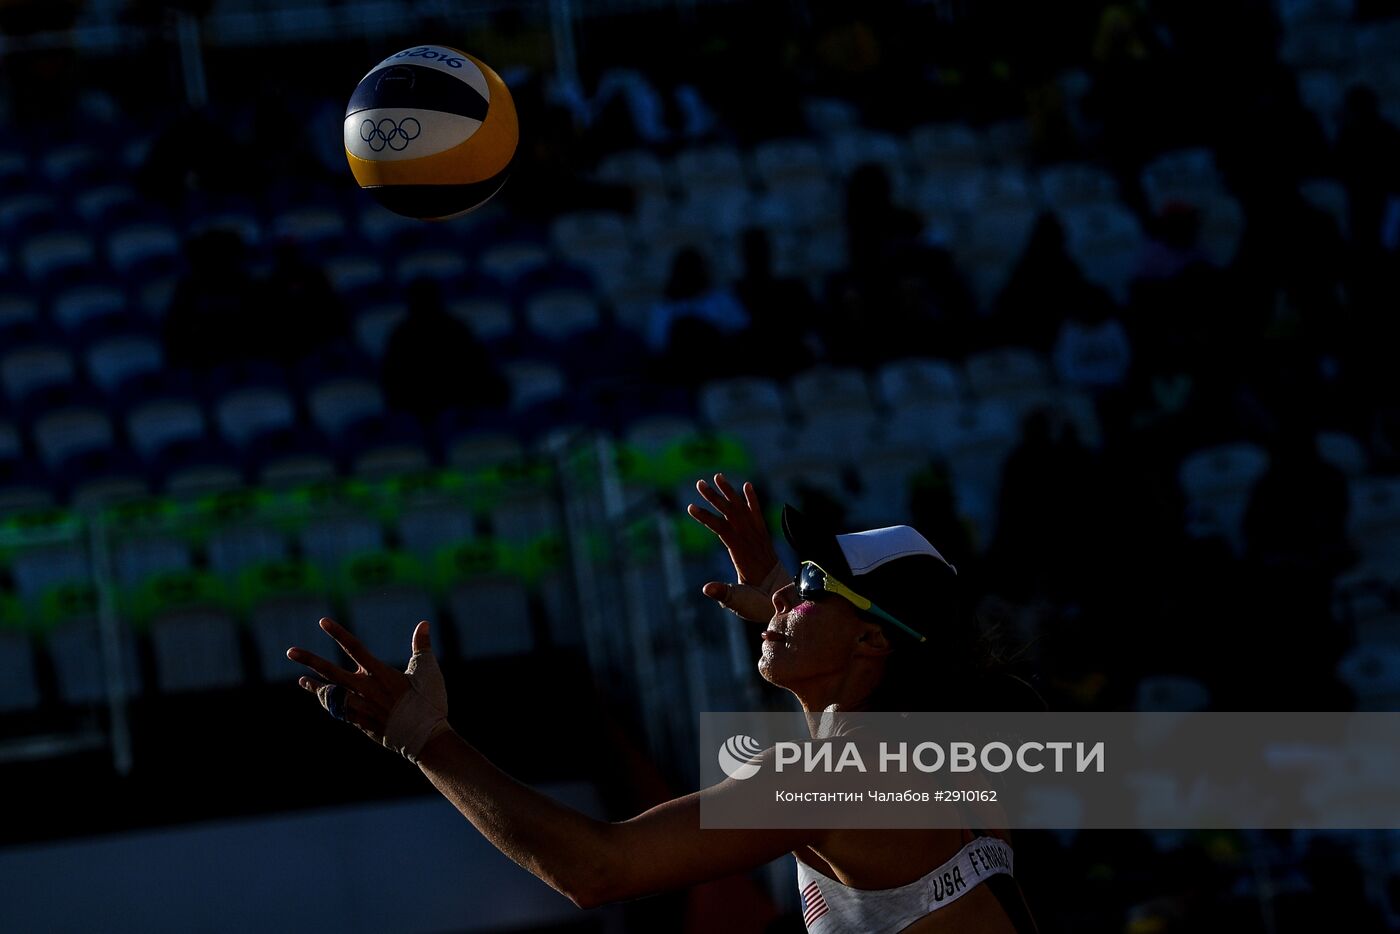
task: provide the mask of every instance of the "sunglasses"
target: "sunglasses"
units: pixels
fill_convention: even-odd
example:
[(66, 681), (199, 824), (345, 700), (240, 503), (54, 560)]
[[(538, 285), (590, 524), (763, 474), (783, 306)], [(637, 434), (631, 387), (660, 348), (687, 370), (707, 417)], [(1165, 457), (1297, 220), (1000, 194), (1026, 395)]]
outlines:
[(926, 637), (835, 579), (814, 562), (804, 560), (793, 582), (803, 600), (819, 600), (832, 593), (847, 600), (860, 610), (892, 624), (920, 642), (926, 641)]

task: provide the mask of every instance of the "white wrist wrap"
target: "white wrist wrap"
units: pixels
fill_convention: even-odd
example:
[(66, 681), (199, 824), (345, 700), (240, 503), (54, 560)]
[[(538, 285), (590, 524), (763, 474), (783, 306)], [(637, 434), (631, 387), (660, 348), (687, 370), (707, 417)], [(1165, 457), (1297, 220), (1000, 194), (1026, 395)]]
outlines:
[(423, 748), (436, 735), (450, 728), (447, 721), (448, 705), (444, 681), (434, 655), (428, 650), (413, 653), (405, 672), (411, 687), (396, 703), (385, 722), (383, 744), (416, 763)]

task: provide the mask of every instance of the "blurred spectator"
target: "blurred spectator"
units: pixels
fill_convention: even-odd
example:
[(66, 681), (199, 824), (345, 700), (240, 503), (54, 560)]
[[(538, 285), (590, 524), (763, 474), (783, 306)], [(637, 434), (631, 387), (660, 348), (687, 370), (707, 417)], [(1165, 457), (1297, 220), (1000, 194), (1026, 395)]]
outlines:
[(761, 347), (785, 347), (787, 352), (770, 356), (765, 367), (768, 376), (786, 377), (809, 365), (823, 353), (817, 318), (816, 304), (802, 280), (776, 276), (773, 269), (772, 250), (768, 234), (761, 228), (748, 228), (742, 238), (743, 273), (733, 286), (737, 298), (752, 316), (752, 336), (754, 344)]
[(1369, 896), (1366, 883), (1367, 874), (1358, 862), (1353, 847), (1342, 840), (1316, 837), (1310, 841), (1302, 863), (1311, 891), (1306, 899), (1294, 899), (1289, 907), (1293, 909), (1286, 932), (1313, 931), (1331, 927), (1346, 931), (1382, 931), (1393, 930), (1382, 911)]
[(1131, 3), (1107, 4), (1102, 10), (1091, 53), (1094, 60), (1100, 64), (1107, 65), (1144, 61), (1150, 57), (1149, 28), (1140, 9)]
[(591, 102), (587, 104), (588, 119), (596, 133), (609, 139), (612, 146), (622, 148), (639, 145), (654, 146), (680, 140), (693, 143), (709, 136), (718, 128), (718, 119), (695, 86), (689, 83), (678, 83), (667, 96), (648, 76), (629, 68), (612, 68), (603, 73)]
[(7, 35), (26, 35), (34, 32), (63, 30), (71, 27), (83, 3), (78, 0), (5, 0), (0, 6), (0, 31)]
[(1316, 115), (1302, 104), (1296, 73), (1272, 60), (1274, 50), (1270, 47), (1247, 82), (1235, 78), (1245, 71), (1237, 51), (1243, 43), (1257, 44), (1265, 24), (1257, 21), (1251, 28), (1253, 36), (1236, 35), (1235, 50), (1219, 49), (1214, 83), (1197, 85), (1195, 97), (1213, 110), (1218, 127), (1218, 163), (1230, 188), (1244, 201), (1251, 202), (1294, 194), (1303, 180), (1333, 173), (1328, 140)]
[(847, 184), (845, 196), (845, 217), (851, 271), (864, 287), (877, 287), (888, 282), (904, 265), (914, 260), (923, 223), (918, 214), (894, 204), (890, 180), (884, 169), (876, 164), (864, 164), (854, 170)]
[(889, 176), (877, 163), (857, 166), (846, 185), (845, 218), (850, 267), (831, 278), (826, 303), (826, 346), (832, 361), (867, 366), (902, 355), (922, 353), (960, 353), (975, 303), (967, 284), (953, 262), (952, 254), (921, 241), (923, 222), (919, 215), (894, 203)]
[(876, 71), (881, 63), (881, 51), (879, 41), (871, 24), (859, 13), (838, 4), (822, 5), (817, 14), (819, 27), (822, 31), (814, 38), (813, 47), (816, 60), (820, 66), (832, 72), (842, 80), (856, 79)]
[(1347, 190), (1351, 240), (1355, 248), (1368, 258), (1379, 248), (1382, 224), (1387, 198), (1400, 191), (1400, 131), (1381, 114), (1377, 95), (1371, 88), (1358, 85), (1351, 88), (1346, 95), (1336, 145), (1336, 158), (1339, 174)]
[(1243, 523), (1247, 554), (1253, 561), (1292, 573), (1321, 574), (1329, 578), (1354, 560), (1346, 532), (1349, 503), (1346, 479), (1339, 469), (1320, 458), (1314, 434), (1297, 421), (1282, 422), (1278, 437), (1271, 447), (1269, 467), (1253, 487)]
[(707, 378), (745, 371), (756, 349), (749, 337), (751, 315), (729, 289), (713, 283), (709, 266), (703, 254), (695, 247), (686, 247), (676, 253), (663, 300), (652, 308), (647, 327), (647, 341), (653, 352), (660, 355), (658, 374), (668, 381), (695, 385)]
[(639, 144), (657, 144), (666, 141), (670, 135), (665, 112), (665, 103), (659, 91), (641, 72), (627, 68), (612, 68), (605, 72), (600, 79), (592, 101), (594, 119), (620, 149)]
[(1392, 402), (1381, 407), (1375, 416), (1370, 427), (1369, 438), (1380, 468), (1387, 472), (1400, 472), (1400, 406)]
[(1079, 266), (1067, 252), (1065, 230), (1057, 215), (1047, 212), (1039, 217), (1023, 251), (993, 307), (990, 330), (996, 343), (1017, 344), (1048, 352), (1057, 337), (1062, 308), (1075, 306), (1087, 300), (1090, 288)]
[(276, 338), (263, 343), (269, 356), (287, 364), (294, 364), (319, 348), (349, 335), (349, 319), (347, 311), (321, 268), (307, 260), (294, 243), (282, 243), (276, 248), (274, 265), (263, 285), (259, 313), (269, 319), (268, 333)]
[(1139, 164), (1147, 154), (1160, 150), (1173, 116), (1171, 78), (1160, 56), (1158, 40), (1144, 6), (1115, 2), (1102, 8), (1091, 47), (1093, 66), (1093, 85), (1085, 101), (1085, 110), (1099, 121), (1108, 160), (1118, 166)]
[(548, 23), (537, 18), (527, 17), (519, 7), (509, 6), (493, 10), (489, 15), (489, 21), (469, 34), (471, 38), (460, 47), (468, 49), (491, 49), (492, 62), (499, 72), (507, 69), (527, 71), (532, 74), (547, 72), (553, 63), (554, 49)]
[(245, 152), (221, 122), (204, 113), (185, 113), (171, 121), (156, 138), (136, 174), (137, 185), (146, 196), (170, 206), (179, 206), (193, 192), (237, 192), (256, 187), (261, 173), (249, 170), (249, 166), (258, 164), (258, 160)]
[[(604, 143), (597, 130), (585, 134), (568, 105), (547, 94), (544, 79), (538, 74), (511, 87), (519, 116), (521, 137), (509, 179), (498, 197), (510, 214), (538, 224), (546, 224), (558, 214), (585, 210), (630, 211), (633, 206), (633, 193), (628, 187), (592, 180), (584, 170), (590, 142)], [(608, 148), (618, 144), (608, 139)]]
[(1065, 384), (1092, 390), (1111, 389), (1122, 385), (1126, 378), (1131, 360), (1131, 349), (1127, 333), (1122, 324), (1113, 314), (1113, 304), (1106, 294), (1096, 290), (1085, 293), (1085, 303), (1074, 306), (1069, 317), (1061, 326), (1053, 352), (1053, 361), (1057, 375)]
[(888, 359), (909, 354), (961, 358), (970, 348), (970, 336), (977, 330), (976, 301), (951, 252), (945, 248), (921, 247), (915, 253), (916, 259), (901, 266), (895, 273), (892, 293), (887, 299), (891, 321), (890, 343), (881, 358)]
[(1109, 397), (1104, 426), (1114, 444), (1123, 444), (1155, 457), (1172, 459), (1203, 443), (1202, 439), (1223, 440), (1230, 430), (1220, 425), (1228, 416), (1214, 405), (1221, 393), (1218, 377), (1204, 366), (1193, 343), (1180, 333), (1168, 333), (1155, 342), (1139, 340), (1133, 344), (1139, 358), (1131, 373), (1124, 393)]
[(486, 410), (504, 407), (509, 402), (509, 387), (493, 361), (492, 356), (467, 325), (447, 312), (437, 285), (429, 280), (420, 280), (410, 285), (407, 316), (390, 335), (382, 365), (382, 383), (390, 408), (427, 419), (455, 410)]
[[(1267, 304), (1261, 309), (1263, 331), (1243, 332), (1236, 329), (1230, 340), (1236, 347), (1240, 341), (1254, 342), (1264, 335), (1276, 338), (1294, 338), (1306, 335), (1329, 350), (1335, 343), (1338, 330), (1345, 327), (1343, 282), (1347, 277), (1348, 249), (1333, 218), (1290, 191), (1252, 207), (1235, 265), (1246, 278), (1245, 285)], [(1249, 314), (1217, 317), (1215, 328), (1231, 328), (1235, 323), (1249, 321)], [(1221, 307), (1219, 298), (1203, 307)]]
[(1029, 90), (1027, 97), (1031, 138), (1031, 151), (1036, 163), (1047, 164), (1078, 157), (1080, 145), (1063, 89), (1056, 82), (1047, 82)]
[[(1300, 423), (1285, 424), (1270, 451), (1271, 463), (1252, 490), (1243, 523), (1249, 615), (1240, 621), (1241, 635), (1250, 640), (1255, 660), (1271, 673), (1256, 694), (1257, 709), (1328, 710), (1345, 709), (1351, 705), (1335, 677), (1336, 666), (1346, 646), (1347, 636), (1331, 619), (1332, 579), (1355, 559), (1345, 533), (1348, 508), (1347, 482), (1338, 469), (1320, 459), (1312, 433)], [(1286, 619), (1290, 625), (1281, 633), (1275, 624)]]
[(1097, 549), (1093, 527), (1098, 496), (1097, 467), (1093, 456), (1072, 432), (1057, 432), (1049, 411), (1039, 409), (1026, 416), (1022, 426), (1022, 441), (1008, 458), (1003, 469), (997, 514), (997, 525), (989, 556), (996, 566), (1014, 570), (1007, 580), (1037, 584), (1037, 589), (1052, 593), (1074, 593), (1087, 576), (1086, 568), (1096, 564), (1092, 556)]
[(836, 274), (828, 283), (821, 314), (822, 328), (822, 345), (825, 350), (824, 363), (865, 367), (872, 366), (899, 353), (901, 337), (890, 325), (891, 307), (872, 300), (855, 277), (849, 274)]
[(260, 349), (275, 345), (277, 338), (265, 330), (267, 322), (261, 313), (255, 290), (250, 281), (246, 246), (237, 232), (215, 229), (191, 239), (186, 246), (188, 272), (177, 284), (162, 328), (166, 359), (170, 364), (196, 371), (205, 371), (219, 365), (248, 359)]
[(5, 0), (0, 6), (0, 36), (21, 38), (21, 42), (8, 47), (3, 60), (9, 93), (5, 96), (6, 116), (26, 122), (55, 125), (72, 119), (69, 115), (81, 87), (83, 60), (75, 44), (47, 40), (26, 48), (23, 39), (35, 34), (65, 35), (73, 26), (86, 4), (83, 0)]

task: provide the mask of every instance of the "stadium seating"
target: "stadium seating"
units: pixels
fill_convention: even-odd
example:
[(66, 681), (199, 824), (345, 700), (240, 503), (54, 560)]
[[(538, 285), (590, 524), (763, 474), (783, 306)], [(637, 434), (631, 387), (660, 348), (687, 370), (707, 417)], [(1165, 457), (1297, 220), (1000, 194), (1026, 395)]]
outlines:
[(21, 252), (22, 265), (29, 280), (37, 285), (54, 285), (64, 276), (81, 272), (91, 267), (97, 256), (94, 244), (86, 234), (78, 231), (55, 232), (35, 236), (26, 241)]
[[(256, 483), (279, 492), (354, 478), (377, 490), (445, 464), (469, 476), (428, 492), (218, 523), (183, 536), (141, 535), (113, 546), (111, 575), (126, 593), (163, 576), (209, 576), (235, 594), (258, 568), (304, 565), (300, 585), (254, 587), (258, 599), (228, 598), (145, 610), (137, 642), (154, 653), (154, 688), (179, 692), (296, 674), (280, 654), (311, 613), (329, 612), (330, 594), (389, 651), (403, 650), (399, 616), (446, 611), (465, 657), (495, 657), (580, 638), (568, 562), (525, 564), (556, 542), (563, 521), (553, 484), (501, 481), (526, 460), (522, 438), (549, 438), (605, 419), (572, 403), (597, 375), (570, 345), (619, 328), (642, 334), (680, 248), (699, 246), (721, 286), (740, 274), (738, 234), (751, 225), (769, 233), (778, 274), (803, 278), (819, 297), (849, 260), (842, 185), (859, 166), (875, 163), (888, 173), (897, 199), (927, 220), (921, 242), (949, 246), (984, 312), (990, 310), (1044, 209), (1062, 219), (1071, 257), (1091, 280), (1122, 300), (1140, 264), (1145, 222), (1175, 200), (1201, 212), (1200, 248), (1220, 267), (1233, 261), (1245, 232), (1245, 207), (1223, 177), (1216, 150), (1186, 140), (1110, 172), (1097, 155), (1033, 160), (1030, 120), (977, 125), (952, 117), (905, 132), (873, 127), (850, 101), (808, 96), (800, 108), (808, 122), (771, 139), (729, 134), (600, 154), (592, 179), (631, 190), (636, 200), (629, 213), (580, 207), (525, 224), (500, 203), (450, 226), (427, 226), (318, 183), (244, 200), (208, 191), (176, 211), (144, 195), (130, 170), (148, 152), (150, 128), (103, 123), (110, 140), (86, 136), (38, 151), (0, 151), (0, 269), (13, 280), (0, 302), (0, 383), (6, 402), (0, 437), (0, 513), (61, 501), (90, 511), (159, 489), (183, 502)], [(609, 414), (629, 498), (688, 496), (699, 463), (743, 464), (779, 498), (817, 490), (843, 499), (859, 522), (907, 520), (911, 479), (940, 462), (950, 470), (959, 513), (982, 546), (992, 525), (1001, 466), (1019, 438), (1019, 418), (1039, 406), (1097, 450), (1109, 422), (1092, 397), (1056, 382), (1041, 352), (1005, 345), (994, 331), (964, 359), (893, 359), (862, 368), (812, 369), (784, 384), (760, 378), (712, 380), (694, 392), (695, 418), (650, 399), (628, 401)], [(353, 345), (339, 360), (319, 360), (285, 373), (173, 381), (157, 326), (183, 273), (182, 245), (202, 230), (233, 229), (253, 250), (253, 274), (266, 273), (278, 244), (294, 244), (321, 269), (351, 312)], [(501, 418), (446, 419), (434, 431), (405, 426), (389, 414), (375, 369), (406, 310), (404, 286), (421, 277), (443, 284), (447, 309), (491, 347), (512, 387), (511, 413)], [(1280, 59), (1296, 73), (1301, 98), (1335, 137), (1348, 87), (1359, 78), (1381, 92), (1383, 112), (1400, 91), (1400, 32), (1389, 21), (1352, 22), (1353, 5), (1342, 0), (1282, 0)], [(1179, 465), (1194, 533), (1221, 535), (1237, 546), (1248, 492), (1268, 461), (1260, 449), (1242, 443), (1198, 451)], [(1348, 532), (1368, 569), (1400, 552), (1393, 480), (1368, 474), (1382, 463), (1364, 438), (1326, 431), (1318, 452), (1347, 476), (1352, 498)], [(71, 608), (59, 626), (11, 638), (0, 665), (14, 661), (13, 693), (32, 706), (21, 645), (52, 655), (64, 704), (91, 703), (101, 694), (94, 613)], [(84, 550), (49, 544), (8, 560), (16, 600), (53, 602), (95, 577)], [(401, 561), (389, 597), (346, 579), (346, 565), (370, 554)], [(1301, 194), (1349, 231), (1347, 188), (1325, 174), (1303, 184)], [(1346, 599), (1347, 612), (1366, 642), (1388, 639), (1393, 620), (1383, 600)], [(498, 551), (488, 567), (444, 578), (437, 558), (456, 549), (480, 562), (485, 542)], [(247, 669), (205, 664), (238, 646), (245, 625), (257, 655)], [(329, 11), (257, 7), (284, 25), (322, 22)], [(641, 87), (624, 74), (616, 85), (625, 97)]]
[(296, 243), (303, 248), (325, 251), (343, 247), (348, 235), (348, 229), (344, 218), (340, 212), (331, 208), (319, 206), (308, 206), (289, 210), (277, 216), (271, 224), (271, 234), (275, 238)]
[(390, 301), (361, 309), (354, 319), (353, 326), (357, 344), (360, 350), (373, 360), (378, 361), (382, 359), (387, 349), (389, 340), (397, 326), (407, 317), (408, 309), (406, 303), (396, 300)]
[(93, 384), (106, 393), (117, 393), (130, 381), (153, 376), (161, 372), (164, 362), (164, 349), (155, 338), (139, 332), (118, 334), (96, 340), (85, 348), (84, 358), (86, 371)]
[(306, 397), (312, 424), (329, 437), (338, 438), (359, 421), (384, 414), (385, 404), (382, 392), (376, 382), (362, 378), (335, 378), (312, 387)]
[(431, 620), (437, 616), (436, 606), (428, 587), (428, 570), (409, 554), (386, 552), (360, 555), (347, 561), (341, 571), (345, 596), (346, 624), (376, 657), (397, 667), (405, 666), (411, 653), (410, 639), (414, 624), (421, 619)]
[(941, 168), (965, 166), (980, 166), (984, 160), (981, 139), (971, 127), (960, 123), (931, 124), (915, 129), (910, 136), (910, 143), (914, 159), (929, 171), (935, 171)]
[[(55, 589), (45, 601), (42, 639), (53, 665), (59, 704), (78, 708), (105, 702), (118, 686), (113, 683), (96, 610), (96, 590), (90, 583)], [(136, 639), (128, 626), (118, 623), (115, 633), (114, 671), (121, 680), (120, 689), (123, 696), (140, 696), (144, 690)]]
[(35, 658), (29, 634), (12, 624), (0, 625), (0, 713), (39, 707), (40, 697)]
[(296, 421), (295, 403), (287, 391), (273, 386), (253, 386), (248, 388), (232, 390), (217, 401), (214, 406), (215, 420), (222, 437), (235, 447), (245, 448), (260, 436), (281, 430), (290, 429)]
[(587, 291), (559, 289), (538, 292), (526, 301), (524, 310), (526, 325), (532, 334), (549, 341), (563, 341), (576, 334), (598, 327), (601, 320), (600, 310), (597, 303)]
[(1400, 703), (1400, 648), (1393, 646), (1374, 646), (1369, 645), (1356, 648), (1341, 661), (1338, 668), (1338, 674), (1356, 696), (1357, 710), (1370, 711), (1394, 711)]
[(72, 355), (60, 346), (44, 344), (37, 344), (6, 351), (0, 359), (0, 381), (11, 403), (22, 404), (39, 391), (51, 388), (72, 386), (76, 378), (76, 368)]
[(107, 257), (111, 267), (118, 274), (135, 278), (149, 278), (157, 273), (173, 269), (180, 253), (179, 236), (173, 228), (159, 223), (143, 223), (120, 229), (109, 236), (106, 246)]
[(177, 398), (157, 398), (137, 404), (128, 410), (126, 426), (127, 436), (134, 450), (149, 461), (153, 461), (164, 451), (175, 444), (199, 442), (206, 437), (207, 424), (203, 409), (192, 400)]
[(478, 258), (479, 267), (481, 271), (502, 281), (509, 283), (521, 278), (526, 274), (548, 264), (550, 258), (546, 249), (540, 244), (532, 240), (520, 240), (518, 241), (497, 243), (484, 250)]
[(327, 580), (314, 566), (304, 561), (288, 559), (261, 562), (247, 567), (239, 576), (235, 592), (241, 597), (246, 614), (246, 626), (254, 646), (262, 680), (273, 683), (293, 680), (305, 671), (286, 658), (287, 647), (305, 641), (308, 624), (331, 612)]
[(1393, 566), (1400, 553), (1400, 480), (1394, 477), (1375, 477), (1354, 479), (1350, 486), (1351, 501), (1349, 511), (1349, 536), (1365, 561), (1385, 566)]
[(101, 409), (89, 406), (78, 406), (51, 411), (36, 419), (33, 430), (36, 449), (45, 466), (56, 471), (73, 459), (85, 454), (100, 453), (111, 449), (115, 440), (115, 432), (110, 419)]
[(1208, 710), (1210, 700), (1209, 692), (1206, 686), (1196, 679), (1177, 676), (1153, 676), (1141, 680), (1137, 686), (1134, 703), (1134, 710), (1145, 712), (1184, 712)]
[(488, 540), (463, 544), (441, 550), (434, 560), (434, 578), (437, 589), (443, 594), (461, 656), (468, 659), (487, 658), (529, 652), (535, 644), (527, 585), (509, 568), (509, 553), (497, 542)]
[(882, 365), (876, 377), (880, 401), (891, 411), (912, 405), (959, 401), (964, 390), (961, 375), (953, 365), (945, 361), (914, 358), (907, 358)]
[(1142, 169), (1141, 184), (1153, 214), (1159, 214), (1170, 201), (1177, 201), (1195, 205), (1223, 192), (1223, 184), (1212, 151), (1203, 147), (1173, 151), (1159, 155)]
[(859, 465), (860, 490), (851, 503), (851, 524), (858, 527), (875, 528), (909, 523), (913, 479), (922, 471), (929, 468), (931, 460), (926, 451), (913, 446), (887, 443), (868, 447), (860, 451), (854, 459)]
[(450, 249), (437, 248), (420, 250), (405, 254), (399, 260), (395, 269), (395, 278), (400, 285), (407, 285), (420, 278), (432, 279), (442, 283), (452, 282), (466, 274), (468, 270), (466, 258), (458, 251)]
[(447, 307), (450, 313), (468, 326), (476, 337), (484, 341), (499, 341), (510, 337), (516, 330), (515, 313), (509, 299), (503, 296), (487, 294), (448, 298)]

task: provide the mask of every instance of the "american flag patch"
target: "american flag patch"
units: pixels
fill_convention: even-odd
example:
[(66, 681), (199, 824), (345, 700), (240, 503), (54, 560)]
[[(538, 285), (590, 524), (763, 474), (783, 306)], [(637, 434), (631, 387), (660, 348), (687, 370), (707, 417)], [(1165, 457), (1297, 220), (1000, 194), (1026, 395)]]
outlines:
[(810, 930), (814, 922), (828, 912), (828, 906), (819, 889), (815, 880), (808, 883), (801, 891), (802, 904), (804, 925)]

